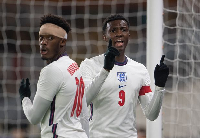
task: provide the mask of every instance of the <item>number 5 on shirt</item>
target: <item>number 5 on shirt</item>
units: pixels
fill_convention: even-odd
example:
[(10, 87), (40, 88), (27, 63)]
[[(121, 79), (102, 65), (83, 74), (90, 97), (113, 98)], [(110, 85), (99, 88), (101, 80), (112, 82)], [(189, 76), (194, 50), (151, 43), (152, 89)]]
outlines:
[(82, 77), (80, 78), (80, 82), (79, 80), (76, 76), (75, 80), (76, 78), (76, 82), (77, 88), (76, 93), (74, 101), (74, 103), (71, 113), (71, 118), (74, 114), (76, 108), (76, 116), (77, 118), (80, 114), (82, 109), (82, 100), (84, 93), (84, 86), (85, 88), (84, 83)]

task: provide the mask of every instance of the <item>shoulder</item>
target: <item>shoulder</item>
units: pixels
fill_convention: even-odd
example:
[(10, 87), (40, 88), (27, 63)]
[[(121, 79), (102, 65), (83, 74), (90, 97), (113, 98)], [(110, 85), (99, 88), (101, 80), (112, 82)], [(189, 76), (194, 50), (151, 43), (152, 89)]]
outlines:
[(102, 53), (101, 55), (90, 58), (89, 59), (87, 58), (83, 61), (81, 62), (80, 67), (80, 71), (81, 75), (85, 77), (88, 76), (86, 77), (90, 76), (92, 78), (98, 74), (103, 67), (104, 61), (104, 56)]
[(101, 55), (90, 58), (89, 59), (87, 58), (83, 61), (82, 61), (80, 65), (80, 69), (87, 67), (88, 68), (96, 68), (101, 67), (102, 69), (104, 62), (104, 56), (102, 53)]
[(73, 63), (77, 63), (68, 56), (64, 56), (58, 59), (58, 60), (53, 62), (52, 65), (54, 65), (62, 68), (64, 65), (65, 68), (69, 66)]
[(57, 75), (62, 74), (60, 75), (65, 74), (66, 70), (66, 68), (67, 68), (73, 63), (77, 63), (71, 59), (70, 58), (66, 56), (67, 57), (63, 57), (59, 59), (58, 60), (53, 62), (46, 66), (42, 69), (42, 72), (53, 73), (51, 74)]
[(136, 61), (128, 57), (127, 56), (128, 62), (129, 65), (143, 70), (147, 70), (145, 66), (144, 64), (143, 66), (143, 64)]
[(59, 67), (54, 64), (50, 64), (46, 66), (42, 69), (40, 74), (43, 76), (43, 75), (46, 76), (52, 76), (56, 75), (57, 76), (62, 73), (60, 69), (58, 68)]
[(80, 66), (87, 64), (88, 65), (92, 65), (96, 64), (96, 65), (100, 64), (100, 65), (104, 63), (104, 55), (102, 54), (91, 58), (86, 58), (85, 60), (81, 62)]
[(149, 85), (150, 83), (150, 78), (147, 68), (141, 63), (135, 61), (129, 58), (128, 59), (128, 63), (131, 67), (131, 70), (134, 71), (134, 76), (136, 72), (142, 79), (143, 80), (144, 80), (145, 85)]
[(142, 77), (143, 75), (143, 77), (148, 76), (149, 76), (148, 70), (147, 70), (146, 66), (141, 63), (140, 63), (129, 58), (128, 57), (128, 62), (127, 67), (128, 65), (128, 70), (133, 74), (135, 74), (133, 75), (137, 74)]

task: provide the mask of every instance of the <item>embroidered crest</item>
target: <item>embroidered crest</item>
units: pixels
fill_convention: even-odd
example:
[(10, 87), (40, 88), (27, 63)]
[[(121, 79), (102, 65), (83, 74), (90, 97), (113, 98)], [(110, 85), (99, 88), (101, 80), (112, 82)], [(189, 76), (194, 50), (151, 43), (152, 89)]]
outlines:
[(127, 80), (127, 76), (126, 72), (117, 72), (117, 77), (120, 82), (126, 82)]

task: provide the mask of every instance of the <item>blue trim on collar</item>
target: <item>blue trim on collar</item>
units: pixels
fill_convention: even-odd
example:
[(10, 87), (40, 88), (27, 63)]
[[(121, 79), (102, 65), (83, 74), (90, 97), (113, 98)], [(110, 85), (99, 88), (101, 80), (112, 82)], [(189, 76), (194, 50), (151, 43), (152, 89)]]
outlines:
[(59, 55), (61, 56), (57, 58), (57, 60), (62, 57), (64, 56), (68, 56), (67, 53), (63, 53), (65, 54)]
[(116, 60), (114, 64), (120, 66), (126, 65), (128, 61), (127, 57), (125, 55), (125, 59), (124, 62), (118, 62)]

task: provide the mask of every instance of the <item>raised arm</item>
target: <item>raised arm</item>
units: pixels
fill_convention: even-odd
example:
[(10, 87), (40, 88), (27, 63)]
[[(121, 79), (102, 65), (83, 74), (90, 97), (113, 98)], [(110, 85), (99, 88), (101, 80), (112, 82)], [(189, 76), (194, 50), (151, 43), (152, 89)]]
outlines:
[(22, 80), (19, 91), (21, 99), (22, 99), (22, 106), (25, 114), (27, 118), (31, 124), (37, 124), (41, 121), (44, 116), (46, 112), (49, 108), (53, 100), (59, 89), (61, 84), (61, 80), (63, 79), (63, 75), (62, 75), (61, 71), (57, 70), (55, 73), (56, 66), (52, 66), (50, 67), (46, 67), (41, 71), (39, 79), (37, 85), (37, 91), (32, 104), (29, 93), (31, 93), (28, 78), (25, 83), (23, 80)]
[(89, 63), (89, 60), (82, 63), (81, 62), (80, 68), (81, 74), (83, 77), (85, 83), (85, 87), (86, 97), (87, 105), (89, 105), (99, 92), (105, 80), (109, 74), (109, 71), (114, 67), (115, 57), (119, 55), (119, 51), (115, 48), (110, 45), (112, 45), (112, 41), (110, 39), (108, 46), (108, 48), (104, 55), (104, 65), (103, 67), (98, 74), (94, 74), (94, 71), (95, 65), (91, 64), (87, 64), (88, 61)]
[(31, 124), (38, 124), (42, 119), (44, 115), (48, 109), (51, 103), (51, 101), (49, 101), (39, 96), (35, 96), (33, 103), (33, 105), (30, 99), (31, 94), (30, 87), (29, 79), (27, 78), (25, 81), (24, 78), (21, 82), (19, 91), (21, 102), (22, 100), (22, 106), (25, 114), (27, 118)]
[(24, 98), (22, 102), (22, 106), (24, 111), (24, 113), (29, 121), (30, 123), (35, 125), (39, 123), (40, 123), (49, 107), (50, 107), (51, 101), (49, 101), (43, 98), (38, 95), (36, 95), (34, 99), (33, 104), (32, 104), (31, 100), (27, 97)]
[(160, 65), (157, 64), (154, 71), (155, 85), (155, 90), (153, 95), (153, 97), (151, 92), (148, 92), (143, 95), (140, 95), (139, 98), (140, 103), (142, 107), (144, 113), (147, 118), (152, 121), (156, 119), (158, 117), (162, 104), (162, 102), (165, 90), (164, 88), (169, 74), (169, 68), (163, 63), (164, 59), (165, 56), (163, 55), (160, 61)]

